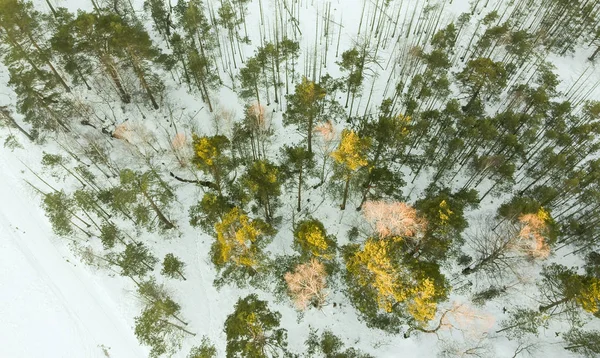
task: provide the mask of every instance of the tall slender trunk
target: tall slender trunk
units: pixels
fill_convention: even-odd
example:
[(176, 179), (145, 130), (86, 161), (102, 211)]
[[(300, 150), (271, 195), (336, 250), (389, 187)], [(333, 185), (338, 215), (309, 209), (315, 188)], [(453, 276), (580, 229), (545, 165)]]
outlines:
[(167, 320), (162, 319), (158, 319), (161, 321), (176, 328), (177, 328), (182, 331), (193, 336), (196, 336), (196, 334), (192, 332), (187, 330), (186, 328), (179, 325), (173, 323)]
[(349, 190), (349, 186), (351, 177), (352, 176), (348, 175), (346, 180), (342, 203), (340, 207), (341, 210), (345, 210), (348, 194)]
[(301, 163), (299, 170), (298, 190), (297, 201), (297, 211), (300, 212), (301, 210), (301, 194), (302, 184), (303, 176), (302, 178), (303, 170), (303, 166)]
[(130, 56), (131, 61), (134, 71), (139, 79), (142, 86), (146, 92), (155, 110), (159, 110), (159, 106), (155, 99), (151, 89), (146, 80), (143, 72), (139, 65), (139, 62), (136, 56), (133, 55), (131, 51), (128, 51)]
[(7, 109), (0, 107), (0, 115), (1, 115), (6, 118), (5, 119), (9, 121), (12, 126), (16, 128), (23, 134), (31, 141), (33, 142), (35, 139), (33, 136), (17, 123), (13, 116), (9, 113)]
[(600, 45), (599, 45), (594, 52), (588, 59), (590, 61), (594, 61), (596, 56), (597, 56), (598, 53), (600, 53)]
[(142, 191), (143, 196), (147, 199), (151, 206), (153, 210), (157, 215), (160, 221), (164, 224), (167, 229), (171, 229), (175, 227), (173, 223), (170, 221), (168, 219), (162, 212), (158, 207), (151, 197), (144, 191)]
[(313, 122), (314, 120), (312, 115), (313, 114), (309, 115), (308, 121), (307, 144), (307, 148), (309, 155), (312, 154), (312, 142)]
[(572, 298), (570, 297), (564, 297), (563, 299), (556, 301), (547, 305), (540, 305), (539, 307), (539, 311), (541, 312), (545, 312), (552, 308), (569, 301)]
[(113, 60), (111, 59), (109, 55), (103, 55), (100, 59), (104, 65), (109, 75), (116, 87), (119, 93), (122, 102), (127, 104), (131, 103), (131, 95), (126, 92), (122, 84), (117, 71), (114, 66)]
[[(54, 66), (50, 61), (49, 59), (45, 58), (44, 57), (44, 62), (49, 66), (52, 72), (59, 81), (61, 84), (65, 89), (67, 93), (68, 93), (72, 92), (70, 88), (62, 77), (58, 72)], [(41, 53), (43, 53), (42, 49), (39, 46), (30, 33), (27, 34), (27, 35), (32, 45)], [(20, 26), (21, 31), (24, 31)]]

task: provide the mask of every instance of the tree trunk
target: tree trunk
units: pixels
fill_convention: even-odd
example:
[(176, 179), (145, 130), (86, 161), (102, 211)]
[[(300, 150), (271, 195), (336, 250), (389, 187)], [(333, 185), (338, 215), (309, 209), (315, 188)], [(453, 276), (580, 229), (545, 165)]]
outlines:
[(35, 139), (32, 135), (19, 125), (12, 116), (5, 108), (1, 107), (0, 108), (0, 114), (4, 116), (10, 123), (13, 127), (17, 128), (20, 132), (26, 136), (29, 140), (33, 142)]
[(598, 53), (600, 53), (600, 45), (599, 45), (594, 52), (588, 59), (590, 61), (594, 61), (596, 56), (597, 56)]
[(50, 9), (52, 13), (55, 18), (57, 17), (57, 13), (54, 7), (50, 2), (49, 0), (45, 0)]
[(158, 319), (161, 321), (178, 329), (184, 332), (193, 336), (196, 336), (196, 334), (187, 330), (186, 328), (179, 325), (173, 323), (167, 320), (162, 319)]
[(171, 229), (175, 227), (173, 223), (171, 223), (158, 207), (156, 204), (148, 194), (144, 191), (142, 193), (145, 198), (146, 198), (157, 215), (160, 221), (164, 224), (167, 229)]
[(139, 66), (139, 62), (137, 58), (128, 50), (130, 56), (132, 65), (135, 72), (142, 86), (146, 92), (155, 110), (159, 110), (159, 106), (155, 99), (151, 89), (146, 80), (144, 74), (142, 70)]
[(301, 197), (302, 181), (303, 167), (301, 163), (299, 171), (298, 195), (297, 202), (297, 211), (300, 212), (301, 210)]
[[(68, 93), (72, 92), (70, 88), (62, 77), (58, 72), (50, 61), (49, 59), (44, 59), (44, 62), (48, 65), (55, 76), (59, 81), (61, 84), (65, 89), (67, 93)], [(27, 35), (33, 46), (41, 53), (43, 53), (42, 49), (39, 47), (37, 43), (33, 38), (29, 32)], [(21, 31), (24, 31), (20, 26)]]
[(466, 106), (463, 107), (463, 111), (466, 112), (468, 112), (472, 105), (473, 105), (479, 94), (481, 89), (479, 87), (471, 97), (469, 101)]
[(312, 115), (310, 115), (309, 118), (308, 123), (307, 144), (307, 148), (309, 155), (312, 154), (312, 138), (313, 126), (313, 122), (314, 120)]
[(554, 307), (569, 301), (572, 298), (570, 297), (566, 297), (558, 301), (556, 301), (547, 305), (540, 305), (539, 307), (539, 311), (541, 312), (545, 312)]
[(346, 180), (342, 203), (340, 207), (341, 210), (345, 210), (347, 200), (349, 189), (350, 180), (351, 178), (349, 174)]
[(175, 271), (180, 275), (182, 279), (186, 281), (187, 280), (186, 278), (181, 271), (177, 270)]
[(125, 90), (121, 82), (118, 74), (114, 66), (112, 59), (107, 55), (103, 55), (101, 58), (101, 62), (104, 64), (107, 71), (113, 82), (117, 88), (121, 98), (122, 102), (127, 104), (131, 103), (131, 96)]

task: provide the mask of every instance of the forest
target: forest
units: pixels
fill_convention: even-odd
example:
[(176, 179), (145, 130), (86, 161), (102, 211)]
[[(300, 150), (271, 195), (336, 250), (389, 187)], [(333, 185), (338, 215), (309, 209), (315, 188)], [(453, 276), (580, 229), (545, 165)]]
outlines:
[(600, 357), (600, 1), (589, 0), (0, 0), (0, 140), (23, 162), (23, 184), (38, 200), (56, 237), (80, 259), (78, 269), (109, 277), (128, 289), (113, 292), (137, 310), (124, 315), (149, 357), (299, 357), (352, 358), (383, 357)]

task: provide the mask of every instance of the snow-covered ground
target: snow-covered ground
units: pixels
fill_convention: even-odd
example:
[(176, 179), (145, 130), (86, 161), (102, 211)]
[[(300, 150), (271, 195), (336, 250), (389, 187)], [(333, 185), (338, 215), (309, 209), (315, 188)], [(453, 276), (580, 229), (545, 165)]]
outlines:
[(106, 357), (104, 350), (112, 357), (147, 357), (146, 349), (141, 347), (133, 333), (130, 322), (125, 320), (118, 302), (108, 294), (105, 287), (97, 281), (97, 277), (78, 260), (74, 259), (64, 242), (55, 238), (39, 204), (39, 199), (20, 178), (24, 166), (17, 161), (16, 156), (5, 148), (0, 147), (0, 335), (2, 339), (0, 346), (0, 357), (12, 358), (39, 357)]
[[(22, 179), (33, 178), (19, 159), (34, 167), (39, 167), (41, 148), (18, 149), (13, 152), (0, 145), (0, 338), (0, 357), (92, 357), (131, 358), (147, 356), (148, 348), (140, 346), (133, 332), (134, 319), (139, 309), (132, 282), (120, 277), (111, 278), (107, 272), (87, 267), (69, 251), (67, 239), (56, 239), (40, 205), (40, 198)], [(224, 356), (225, 338), (222, 329), (225, 318), (230, 313), (237, 298), (250, 292), (226, 286), (218, 292), (212, 285), (214, 271), (207, 254), (212, 238), (186, 225), (188, 206), (181, 205), (181, 211), (174, 214), (182, 231), (179, 238), (167, 240), (154, 236), (149, 239), (159, 243), (151, 247), (159, 258), (172, 251), (188, 265), (187, 281), (165, 281), (175, 300), (182, 305), (182, 314), (198, 337), (187, 337), (177, 357), (185, 357), (190, 347), (197, 344), (200, 336), (207, 335), (217, 347), (220, 357)], [(436, 335), (416, 335), (406, 340), (400, 335), (394, 337), (367, 328), (358, 319), (354, 310), (349, 304), (336, 308), (329, 306), (320, 311), (308, 311), (300, 324), (292, 305), (274, 303), (269, 292), (258, 292), (261, 299), (270, 300), (269, 306), (283, 314), (282, 326), (288, 330), (291, 351), (302, 352), (309, 325), (321, 329), (328, 328), (342, 338), (347, 347), (355, 346), (377, 357), (436, 357)], [(346, 50), (356, 34), (363, 0), (335, 0), (333, 4), (333, 20), (343, 20), (341, 52)], [(551, 59), (557, 66), (565, 91), (585, 72), (590, 86), (600, 75), (585, 60), (585, 53), (579, 53), (574, 57)], [(313, 24), (324, 1), (302, 1), (302, 20), (303, 36), (298, 40), (307, 57), (314, 37)], [(324, 217), (329, 232), (343, 238), (355, 213), (330, 210), (331, 217)], [(500, 357), (510, 357), (514, 352), (514, 344), (500, 338), (491, 342)], [(468, 0), (457, 0), (447, 9), (449, 19), (468, 8)], [(203, 105), (193, 96), (181, 94), (181, 107), (196, 108)], [(54, 3), (71, 8), (90, 7), (90, 1), (62, 0)], [(543, 351), (543, 356), (561, 358), (569, 355), (559, 345)], [(179, 190), (180, 198), (188, 198), (191, 203), (198, 198), (195, 187), (187, 187)], [(484, 308), (495, 316), (494, 328), (502, 318), (501, 305), (493, 304)], [(327, 71), (335, 76), (339, 74), (331, 46)], [(0, 87), (0, 106), (14, 101), (13, 95)], [(205, 110), (196, 118), (200, 127), (209, 128), (209, 114)], [(375, 94), (384, 91), (387, 74), (382, 74), (375, 84)], [(241, 112), (237, 98), (221, 98), (221, 103), (238, 107), (238, 116)], [(414, 6), (423, 6), (422, 1), (405, 2), (410, 15)], [(253, 44), (244, 51), (248, 57), (259, 43), (253, 38)], [(541, 332), (550, 343), (555, 339), (553, 331)], [(273, 13), (272, 1), (263, 1), (266, 9)], [(258, 14), (256, 2), (251, 7), (251, 14)], [(341, 293), (333, 293), (334, 299), (343, 299)], [(389, 49), (379, 56), (386, 57), (393, 50)], [(35, 2), (44, 10), (44, 0)], [(0, 84), (5, 81), (0, 67)], [(456, 333), (455, 339), (460, 342), (461, 336)]]

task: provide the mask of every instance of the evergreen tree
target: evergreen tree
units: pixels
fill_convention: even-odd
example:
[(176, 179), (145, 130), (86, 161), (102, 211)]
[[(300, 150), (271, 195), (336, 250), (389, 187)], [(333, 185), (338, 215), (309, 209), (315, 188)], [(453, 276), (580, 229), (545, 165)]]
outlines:
[(134, 171), (129, 169), (123, 169), (120, 173), (120, 185), (101, 192), (100, 199), (111, 206), (116, 213), (131, 213), (135, 223), (143, 226), (150, 230), (153, 229), (153, 214), (158, 218), (161, 228), (166, 229), (173, 229), (175, 226), (168, 218), (165, 213), (171, 204), (174, 197), (172, 189), (164, 182), (158, 176), (154, 171), (148, 171), (143, 173)]
[(193, 347), (187, 357), (188, 358), (217, 358), (217, 351), (214, 345), (210, 341), (207, 337), (202, 338), (201, 346)]
[(482, 96), (489, 97), (494, 96), (503, 90), (506, 85), (507, 77), (507, 70), (502, 62), (494, 62), (488, 58), (478, 58), (468, 62), (463, 71), (457, 74), (456, 78), (470, 96), (467, 103), (463, 108), (464, 112), (469, 112), (472, 108), (477, 100), (481, 100)]
[(2, 31), (3, 42), (8, 45), (11, 50), (32, 67), (38, 74), (42, 74), (40, 67), (45, 65), (49, 69), (51, 74), (59, 84), (63, 87), (66, 92), (71, 92), (70, 88), (62, 76), (51, 61), (52, 55), (43, 45), (40, 41), (45, 30), (44, 25), (43, 17), (40, 12), (35, 10), (32, 2), (19, 0), (3, 0), (0, 4), (0, 28)]
[(278, 312), (272, 312), (268, 307), (266, 301), (259, 300), (256, 294), (252, 294), (242, 299), (237, 300), (234, 311), (226, 318), (224, 331), (227, 338), (227, 343), (226, 354), (227, 358), (244, 357), (266, 358), (283, 356), (286, 350), (287, 342), (287, 333), (285, 329), (279, 328), (281, 314)]
[(264, 160), (258, 160), (251, 165), (240, 179), (241, 183), (252, 196), (256, 202), (257, 207), (263, 209), (265, 219), (267, 223), (272, 223), (274, 218), (274, 210), (277, 208), (281, 191), (280, 176), (278, 168), (273, 164)]
[(114, 259), (115, 264), (121, 268), (121, 275), (128, 277), (144, 277), (149, 272), (154, 270), (154, 267), (158, 260), (155, 256), (153, 256), (148, 247), (141, 243), (128, 243), (126, 246), (124, 251), (116, 255)]
[(297, 178), (297, 202), (296, 210), (300, 213), (302, 205), (302, 192), (305, 187), (306, 179), (306, 175), (309, 170), (314, 167), (313, 155), (309, 154), (308, 150), (302, 146), (284, 146), (282, 149), (284, 160), (281, 166), (282, 176), (287, 180), (294, 180)]
[(596, 277), (585, 275), (580, 275), (573, 269), (568, 268), (563, 265), (554, 263), (544, 267), (541, 274), (543, 278), (539, 285), (543, 295), (543, 303), (539, 307), (540, 312), (552, 312), (558, 309), (561, 311), (570, 310), (578, 307), (597, 316), (600, 311), (600, 279)]
[[(339, 337), (335, 336), (333, 332), (325, 329), (319, 338), (315, 329), (311, 328), (307, 339), (304, 344), (307, 346), (306, 357), (342, 358), (373, 358), (372, 356), (362, 352), (360, 350), (353, 348), (348, 348), (343, 351), (344, 345)], [(320, 356), (316, 354), (320, 352)]]
[[(97, 61), (106, 72), (113, 83), (123, 103), (131, 103), (131, 95), (122, 82), (122, 77), (118, 70), (117, 62), (121, 61), (133, 70), (134, 75), (138, 78), (141, 88), (146, 94), (154, 109), (158, 109), (159, 105), (155, 95), (162, 90), (162, 84), (150, 70), (149, 63), (159, 57), (159, 52), (153, 45), (151, 40), (141, 23), (129, 23), (119, 16), (114, 14), (106, 14), (102, 15), (82, 12), (73, 21), (64, 25), (67, 29), (62, 30), (63, 35), (71, 35), (71, 38), (62, 37), (62, 41), (67, 41), (72, 44), (70, 51), (86, 54)], [(67, 46), (66, 51), (70, 50)]]
[(171, 253), (165, 255), (163, 262), (163, 267), (160, 273), (171, 278), (180, 278), (186, 280), (185, 276), (183, 275), (185, 264), (178, 258)]
[(324, 88), (303, 76), (302, 82), (296, 85), (294, 94), (287, 96), (287, 109), (284, 118), (284, 125), (295, 125), (299, 131), (305, 133), (306, 137), (308, 154), (312, 154), (312, 135), (315, 126), (320, 120), (320, 116), (323, 111), (324, 101), (326, 93)]
[(172, 355), (176, 353), (180, 348), (184, 332), (185, 333), (195, 336), (195, 334), (187, 330), (184, 325), (177, 323), (173, 323), (170, 318), (176, 316), (180, 311), (180, 306), (166, 295), (160, 299), (153, 299), (147, 300), (144, 308), (139, 316), (135, 317), (135, 335), (141, 343), (150, 347), (150, 357), (159, 357), (165, 354)]
[(600, 331), (595, 330), (589, 331), (584, 331), (576, 328), (570, 330), (564, 334), (562, 336), (565, 341), (565, 346), (564, 348), (570, 351), (590, 358), (597, 357), (600, 353)]
[(222, 219), (225, 214), (231, 210), (234, 206), (229, 200), (222, 196), (213, 193), (207, 192), (203, 196), (197, 205), (191, 207), (189, 212), (190, 224), (195, 227), (199, 227), (208, 233), (214, 234), (214, 226), (218, 221)]

